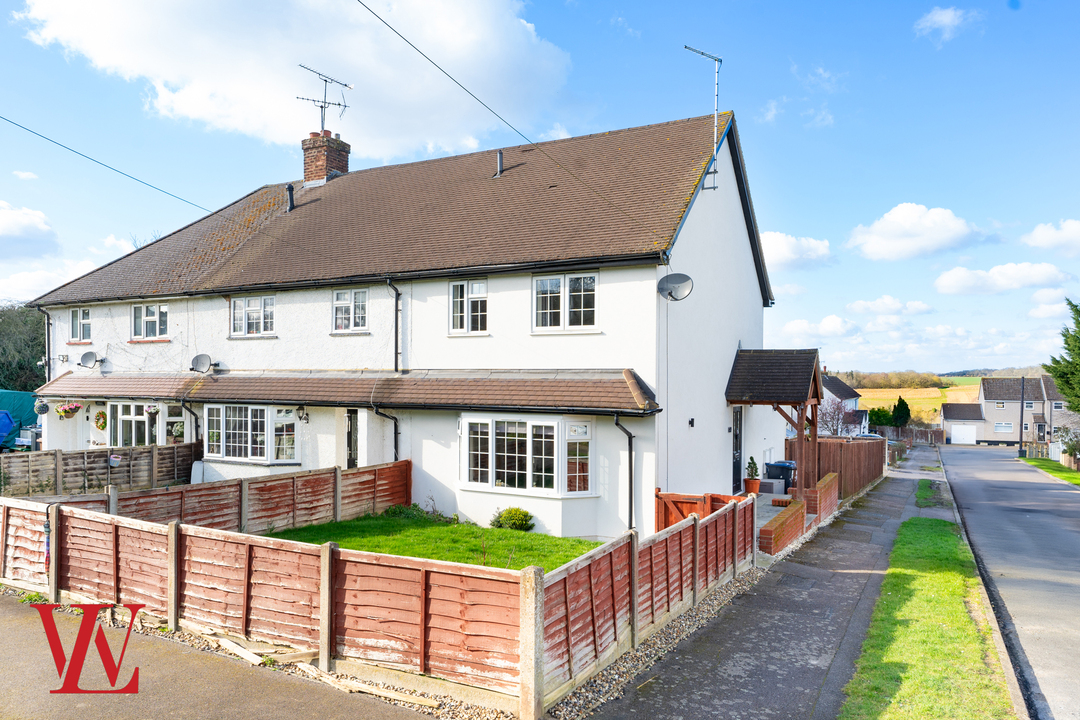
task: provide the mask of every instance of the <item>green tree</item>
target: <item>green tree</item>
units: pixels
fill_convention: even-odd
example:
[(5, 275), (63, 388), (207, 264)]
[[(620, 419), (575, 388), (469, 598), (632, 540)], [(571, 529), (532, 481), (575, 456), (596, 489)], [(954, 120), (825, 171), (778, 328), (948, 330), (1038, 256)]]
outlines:
[(899, 427), (903, 427), (907, 425), (911, 418), (911, 412), (909, 406), (901, 395), (892, 411), (892, 425)]
[(30, 392), (45, 383), (45, 370), (37, 364), (45, 354), (45, 316), (36, 310), (15, 302), (0, 302), (0, 389)]
[(892, 424), (892, 415), (891, 411), (885, 408), (871, 408), (868, 412), (869, 425), (874, 426), (887, 426)]
[(1065, 298), (1072, 315), (1072, 329), (1067, 325), (1063, 327), (1061, 334), (1063, 341), (1063, 351), (1060, 357), (1051, 357), (1051, 362), (1042, 366), (1053, 378), (1059, 391), (1065, 398), (1068, 409), (1074, 412), (1080, 412), (1080, 305), (1067, 298)]

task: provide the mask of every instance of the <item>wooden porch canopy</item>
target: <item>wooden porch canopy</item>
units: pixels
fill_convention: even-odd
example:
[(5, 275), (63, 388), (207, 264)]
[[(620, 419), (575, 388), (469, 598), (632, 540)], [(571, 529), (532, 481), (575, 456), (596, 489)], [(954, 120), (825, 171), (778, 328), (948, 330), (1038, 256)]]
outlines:
[[(799, 441), (795, 455), (797, 496), (801, 498), (818, 476), (817, 452), (807, 452), (806, 430), (809, 425), (811, 443), (816, 448), (818, 437), (818, 408), (823, 396), (821, 375), (817, 349), (773, 350), (764, 349), (754, 350), (739, 349), (735, 358), (726, 392), (726, 399), (730, 405), (769, 405), (785, 419), (795, 430)], [(789, 406), (792, 412), (785, 411), (781, 406)]]

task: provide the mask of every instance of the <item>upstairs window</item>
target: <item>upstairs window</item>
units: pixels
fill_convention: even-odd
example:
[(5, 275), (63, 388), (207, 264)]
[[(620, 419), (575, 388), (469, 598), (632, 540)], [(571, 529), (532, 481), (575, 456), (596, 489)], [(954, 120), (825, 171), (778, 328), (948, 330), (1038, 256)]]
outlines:
[(450, 327), (451, 333), (459, 334), (470, 333), (487, 333), (487, 279), (474, 279), (472, 280), (454, 282), (450, 283)]
[(1032, 401), (1025, 401), (1025, 409), (1029, 410), (1034, 409), (1034, 402)]
[(274, 296), (235, 298), (232, 302), (232, 315), (231, 336), (247, 336), (274, 335), (274, 318), (275, 300)]
[(91, 333), (90, 312), (90, 308), (77, 308), (71, 310), (71, 321), (70, 342), (83, 342), (91, 340)]
[(580, 330), (593, 328), (596, 324), (596, 296), (597, 274), (569, 274), (563, 275), (533, 278), (533, 326), (536, 331), (559, 330)]
[(333, 291), (333, 326), (334, 332), (351, 332), (368, 330), (368, 292), (365, 288), (361, 290), (349, 290)]
[(1064, 405), (1063, 401), (1054, 401), (1052, 405), (1052, 409), (1055, 410), (1062, 410), (1064, 409)]
[(132, 312), (132, 336), (136, 339), (153, 339), (159, 337), (166, 337), (169, 331), (168, 320), (168, 306), (164, 304), (133, 305)]
[(997, 401), (995, 404), (996, 409), (1004, 409), (1005, 407), (1005, 402), (1001, 401)]

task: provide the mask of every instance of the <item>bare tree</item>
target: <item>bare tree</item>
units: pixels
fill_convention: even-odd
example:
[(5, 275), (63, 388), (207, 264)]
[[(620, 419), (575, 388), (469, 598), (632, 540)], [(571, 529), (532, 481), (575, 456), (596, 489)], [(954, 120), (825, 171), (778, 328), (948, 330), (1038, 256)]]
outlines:
[(149, 239), (144, 239), (140, 238), (134, 233), (129, 234), (132, 245), (137, 250), (147, 245), (156, 241), (162, 237), (161, 233), (158, 231), (154, 231), (151, 235)]
[(845, 430), (845, 416), (848, 412), (843, 402), (837, 398), (833, 397), (828, 397), (823, 401), (819, 407), (818, 414), (819, 430), (830, 435), (841, 435)]

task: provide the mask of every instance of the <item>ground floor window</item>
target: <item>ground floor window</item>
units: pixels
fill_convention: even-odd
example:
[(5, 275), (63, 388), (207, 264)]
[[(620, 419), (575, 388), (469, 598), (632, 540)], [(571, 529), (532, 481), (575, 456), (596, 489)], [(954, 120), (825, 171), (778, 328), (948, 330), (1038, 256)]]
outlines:
[(157, 437), (159, 407), (153, 404), (133, 403), (117, 403), (109, 405), (108, 424), (111, 447), (132, 447), (158, 444)]
[(995, 422), (994, 429), (994, 433), (1009, 433), (1013, 432), (1013, 423), (1009, 422)]
[(206, 430), (204, 445), (204, 456), (253, 461), (263, 463), (294, 463), (300, 460), (297, 440), (296, 411), (292, 408), (239, 405), (206, 405), (204, 409)]
[(517, 418), (462, 416), (463, 449), (462, 472), (466, 487), (487, 488), (550, 495), (589, 493), (593, 491), (591, 474), (592, 422), (567, 420), (555, 418)]

